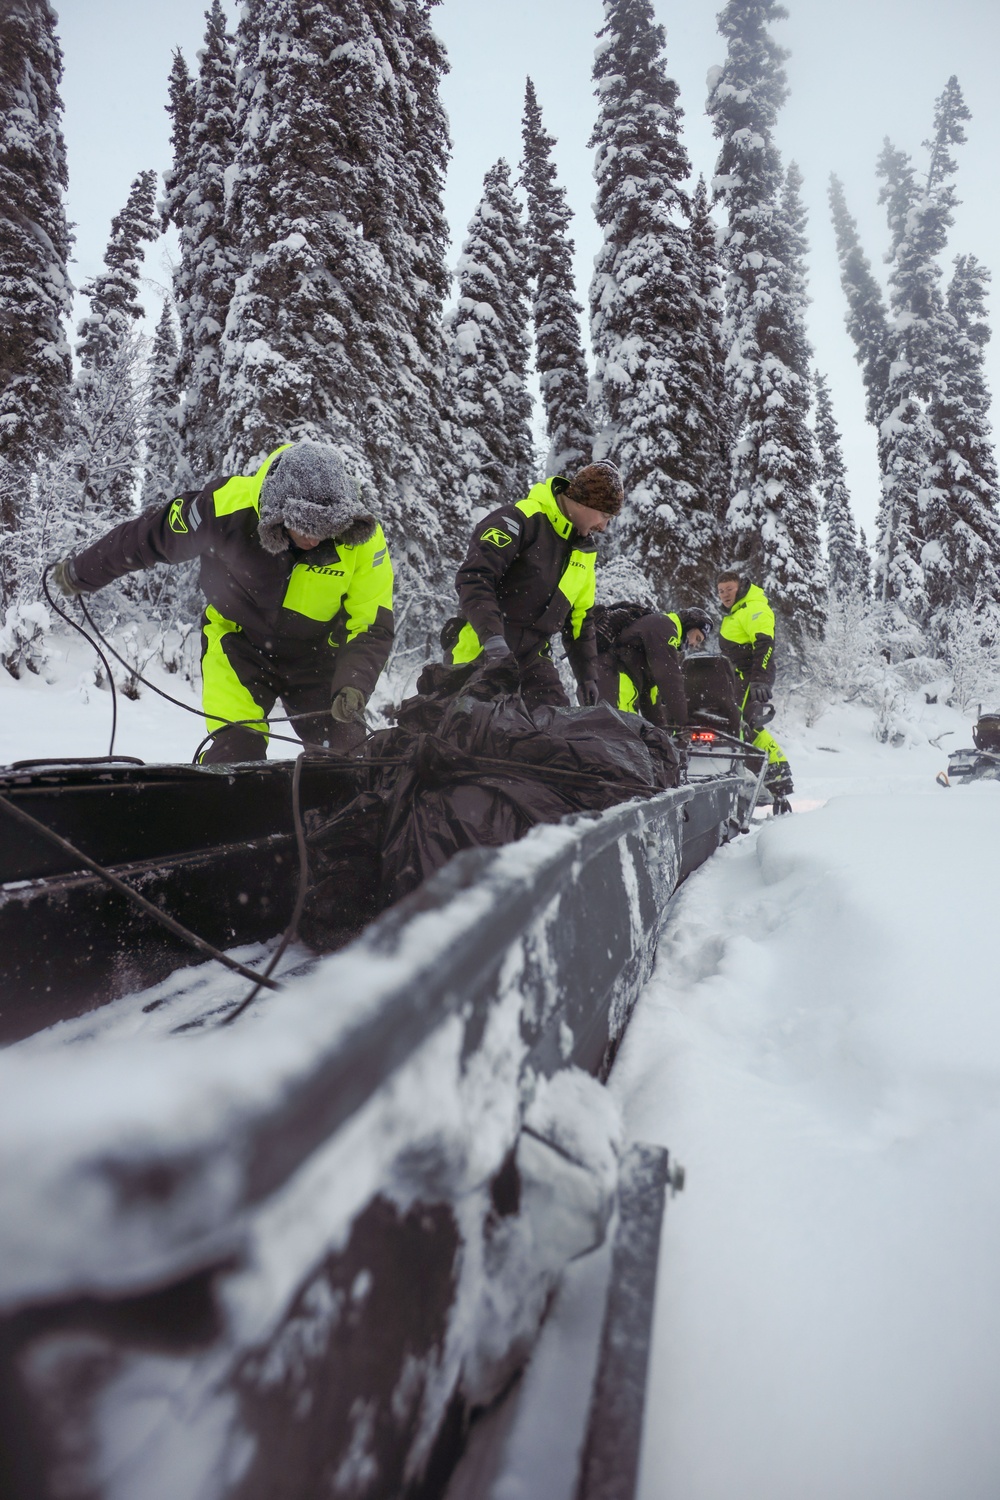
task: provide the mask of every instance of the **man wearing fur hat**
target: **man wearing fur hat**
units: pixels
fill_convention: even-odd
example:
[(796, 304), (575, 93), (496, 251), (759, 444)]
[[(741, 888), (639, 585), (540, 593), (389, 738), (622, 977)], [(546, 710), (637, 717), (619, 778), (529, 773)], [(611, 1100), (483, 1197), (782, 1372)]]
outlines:
[(203, 703), (208, 728), (216, 734), (202, 762), (233, 762), (265, 758), (268, 739), (267, 718), (279, 697), (304, 743), (346, 751), (363, 740), (363, 708), (386, 662), (392, 639), (392, 568), (383, 531), (332, 447), (306, 439), (275, 449), (252, 476), (237, 475), (175, 498), (168, 505), (125, 522), (82, 551), (59, 562), (53, 571), (54, 582), (69, 596), (92, 592), (131, 571), (200, 557), (200, 582), (208, 604), (202, 622)]
[(621, 509), (625, 493), (617, 467), (606, 461), (584, 466), (570, 481), (560, 475), (535, 485), (524, 500), (497, 508), (476, 525), (465, 560), (455, 578), (462, 617), (449, 623), (443, 641), (455, 666), (483, 657), (490, 667), (512, 667), (527, 705), (570, 706), (551, 655), (551, 635), (561, 631), (583, 704), (596, 704), (599, 696), (594, 669), (596, 651), (592, 611), (595, 593), (596, 536)]

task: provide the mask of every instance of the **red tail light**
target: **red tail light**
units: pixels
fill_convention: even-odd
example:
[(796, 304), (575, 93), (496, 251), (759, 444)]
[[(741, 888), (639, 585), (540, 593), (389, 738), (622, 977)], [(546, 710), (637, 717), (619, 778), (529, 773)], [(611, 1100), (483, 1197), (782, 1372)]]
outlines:
[(691, 736), (691, 742), (707, 743), (711, 743), (715, 741), (716, 735), (714, 731), (704, 730), (702, 731), (694, 731)]

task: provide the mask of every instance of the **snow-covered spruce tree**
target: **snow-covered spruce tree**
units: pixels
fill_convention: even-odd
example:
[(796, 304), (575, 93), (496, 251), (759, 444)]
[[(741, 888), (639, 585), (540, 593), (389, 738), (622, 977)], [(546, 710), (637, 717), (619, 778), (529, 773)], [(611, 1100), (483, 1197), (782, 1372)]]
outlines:
[(985, 306), (990, 272), (972, 256), (958, 256), (946, 296), (947, 325), (939, 378), (930, 398), (930, 419), (939, 441), (932, 488), (925, 514), (925, 547), (938, 543), (947, 566), (928, 571), (929, 602), (939, 615), (939, 625), (946, 629), (949, 613), (958, 606), (1000, 604), (1000, 491), (989, 414), (991, 400), (984, 373), (984, 351), (990, 335)]
[(440, 197), (450, 141), (437, 93), (445, 56), (429, 27), (430, 0), (346, 0), (334, 9), (322, 0), (254, 0), (245, 6), (238, 30), (237, 156), (230, 204), (232, 233), (245, 269), (238, 279), (223, 337), (222, 395), (230, 444), (226, 466), (250, 468), (279, 440), (309, 437), (335, 445), (356, 480), (370, 490), (390, 540), (397, 569), (409, 569), (401, 599), (416, 585), (428, 589), (439, 614), (465, 529), (443, 383), (444, 352), (439, 310), (449, 281), (444, 259), (447, 233)]
[[(178, 346), (171, 303), (165, 300), (148, 361), (143, 428), (145, 449), (141, 509), (160, 508), (186, 486), (179, 428)], [(126, 593), (141, 605), (142, 613), (163, 629), (175, 624), (190, 625), (201, 612), (202, 605), (197, 585), (198, 564), (194, 562), (179, 566), (159, 567), (132, 575), (123, 583)]]
[(200, 482), (220, 473), (228, 439), (221, 417), (219, 397), (220, 341), (240, 265), (226, 220), (225, 179), (235, 157), (235, 71), (234, 48), (220, 0), (211, 0), (196, 84), (190, 77), (181, 54), (177, 52), (170, 81), (170, 101), (167, 107), (172, 119), (173, 162), (161, 207), (164, 225), (172, 222), (179, 231), (180, 259), (174, 278), (174, 291), (181, 327), (179, 378), (184, 395), (182, 438), (189, 479)]
[(590, 290), (591, 329), (595, 358), (592, 398), (597, 428), (594, 456), (616, 461), (625, 480), (626, 506), (615, 535), (621, 549), (644, 559), (656, 587), (666, 598), (689, 592), (711, 572), (716, 532), (713, 497), (702, 492), (697, 447), (690, 441), (689, 418), (697, 411), (689, 352), (703, 319), (687, 222), (689, 205), (683, 186), (690, 169), (681, 139), (677, 84), (666, 73), (664, 29), (655, 23), (650, 0), (606, 0), (594, 71), (601, 111), (589, 144), (596, 147), (597, 217), (604, 236)]
[(501, 159), (485, 175), (483, 196), (472, 219), (458, 266), (458, 300), (446, 318), (457, 427), (469, 501), (472, 506), (490, 508), (525, 496), (536, 476), (530, 426), (531, 400), (525, 381), (529, 355), (528, 248), (523, 216), (511, 188), (509, 165)]
[(66, 268), (71, 241), (62, 197), (67, 183), (64, 141), (60, 130), (62, 57), (56, 31), (56, 14), (48, 0), (9, 0), (0, 9), (0, 613), (17, 595), (24, 552), (17, 539), (25, 505), (30, 503), (30, 476), (41, 454), (51, 453), (63, 434), (69, 411), (71, 364), (64, 323), (71, 310), (72, 290)]
[(523, 154), (520, 179), (527, 198), (529, 249), (536, 359), (549, 443), (546, 473), (571, 473), (592, 459), (593, 427), (588, 405), (588, 380), (579, 321), (583, 309), (575, 299), (572, 260), (574, 246), (567, 233), (572, 214), (567, 204), (565, 189), (558, 185), (552, 155), (555, 139), (545, 131), (533, 81), (527, 78), (522, 126)]
[(382, 58), (362, 0), (347, 0), (336, 13), (318, 0), (254, 0), (244, 8), (238, 29), (237, 153), (230, 206), (232, 233), (245, 269), (236, 283), (223, 337), (220, 387), (229, 445), (224, 467), (248, 472), (282, 439), (309, 438), (334, 443), (355, 477), (371, 486), (374, 475), (367, 456), (372, 428), (377, 446), (386, 422), (375, 395), (381, 359), (372, 337), (372, 319), (383, 301), (387, 275), (383, 255), (366, 229), (365, 187), (380, 135), (379, 67)]
[(851, 508), (840, 432), (834, 417), (829, 387), (825, 376), (818, 375), (815, 382), (816, 394), (815, 428), (820, 467), (818, 489), (822, 503), (822, 517), (827, 529), (828, 582), (833, 595), (863, 592), (859, 575), (859, 549)]
[(729, 0), (718, 20), (728, 46), (726, 63), (710, 73), (708, 110), (722, 144), (714, 187), (728, 214), (724, 240), (727, 274), (726, 342), (734, 413), (733, 494), (728, 517), (730, 549), (767, 593), (795, 635), (822, 629), (823, 585), (814, 484), (815, 458), (808, 418), (810, 399), (809, 348), (805, 333), (804, 219), (799, 197), (800, 175), (793, 165), (786, 179), (772, 134), (778, 112), (788, 93), (783, 63), (788, 55), (772, 39), (767, 25), (788, 15), (775, 0)]
[(829, 198), (844, 292), (848, 302), (847, 327), (854, 343), (858, 363), (862, 366), (868, 421), (879, 430), (884, 417), (890, 365), (889, 346), (890, 341), (889, 318), (882, 290), (861, 247), (857, 223), (848, 210), (843, 187), (837, 176), (830, 174)]
[(857, 550), (857, 564), (858, 594), (865, 599), (870, 599), (872, 594), (872, 567), (870, 547), (864, 529), (859, 527), (859, 538)]
[(144, 393), (141, 387), (144, 374), (142, 342), (136, 326), (144, 311), (138, 300), (143, 245), (158, 238), (159, 224), (155, 209), (156, 173), (148, 170), (135, 177), (124, 209), (113, 220), (103, 269), (83, 287), (92, 311), (79, 323), (77, 352), (80, 363), (75, 389), (76, 407), (74, 454), (80, 489), (80, 523), (89, 533), (114, 524), (132, 512), (141, 471), (141, 451)]
[(165, 300), (149, 356), (143, 429), (145, 450), (140, 508), (160, 507), (176, 495), (183, 486), (178, 483), (181, 461), (179, 426), (178, 343), (170, 302)]
[(691, 560), (680, 558), (676, 572), (678, 601), (701, 597), (708, 603), (716, 604), (714, 572), (723, 559), (722, 538), (729, 500), (732, 411), (726, 371), (726, 352), (723, 340), (724, 295), (723, 273), (718, 244), (718, 229), (711, 213), (708, 192), (703, 178), (699, 178), (691, 203), (690, 234), (694, 287), (699, 315), (681, 354), (687, 373), (686, 387), (689, 397), (684, 443), (690, 478), (704, 508), (691, 512), (691, 522), (700, 526), (698, 545), (693, 547)]
[(931, 597), (947, 587), (940, 575), (935, 585), (927, 571), (943, 574), (944, 557), (938, 546), (927, 547), (926, 512), (931, 493), (938, 440), (929, 416), (930, 398), (940, 377), (945, 330), (937, 258), (945, 246), (954, 203), (954, 188), (948, 180), (956, 168), (948, 146), (965, 138), (959, 118), (943, 120), (939, 101), (936, 140), (926, 184), (919, 182), (909, 157), (886, 141), (878, 165), (890, 233), (889, 286), (893, 322), (890, 342), (891, 360), (883, 423), (886, 448), (882, 506), (879, 518), (880, 563), (885, 569), (882, 597), (899, 605), (910, 620), (925, 624), (933, 607)]
[[(389, 271), (389, 294), (384, 321), (389, 333), (386, 371), (395, 381), (385, 400), (394, 425), (387, 467), (397, 493), (399, 519), (389, 521), (401, 545), (407, 533), (415, 562), (425, 570), (439, 551), (450, 565), (465, 550), (469, 513), (462, 494), (464, 479), (455, 460), (455, 440), (445, 385), (447, 358), (442, 312), (452, 279), (447, 262), (450, 238), (443, 197), (451, 145), (448, 122), (440, 97), (440, 81), (449, 68), (444, 47), (431, 28), (431, 12), (439, 0), (380, 0), (371, 7), (375, 34), (390, 65), (392, 87), (386, 97), (380, 162), (371, 173), (372, 225)], [(411, 523), (414, 504), (427, 527), (428, 553), (418, 548)], [(383, 195), (375, 208), (378, 188)]]

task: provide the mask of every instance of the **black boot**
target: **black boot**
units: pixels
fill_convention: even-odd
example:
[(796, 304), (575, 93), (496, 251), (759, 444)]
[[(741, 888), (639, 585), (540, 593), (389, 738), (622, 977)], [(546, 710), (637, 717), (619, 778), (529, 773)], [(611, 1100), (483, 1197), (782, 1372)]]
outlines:
[(794, 790), (793, 783), (788, 763), (783, 761), (770, 764), (765, 774), (764, 785), (773, 798), (773, 815), (778, 816), (792, 811), (788, 798)]

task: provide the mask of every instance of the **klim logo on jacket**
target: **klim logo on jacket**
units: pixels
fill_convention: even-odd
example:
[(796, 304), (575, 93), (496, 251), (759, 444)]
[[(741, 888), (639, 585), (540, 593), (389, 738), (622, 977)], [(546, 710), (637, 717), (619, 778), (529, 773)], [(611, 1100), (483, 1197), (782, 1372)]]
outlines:
[(512, 542), (512, 537), (507, 533), (496, 527), (490, 527), (482, 534), (481, 539), (484, 542), (488, 542), (500, 548), (507, 546)]

